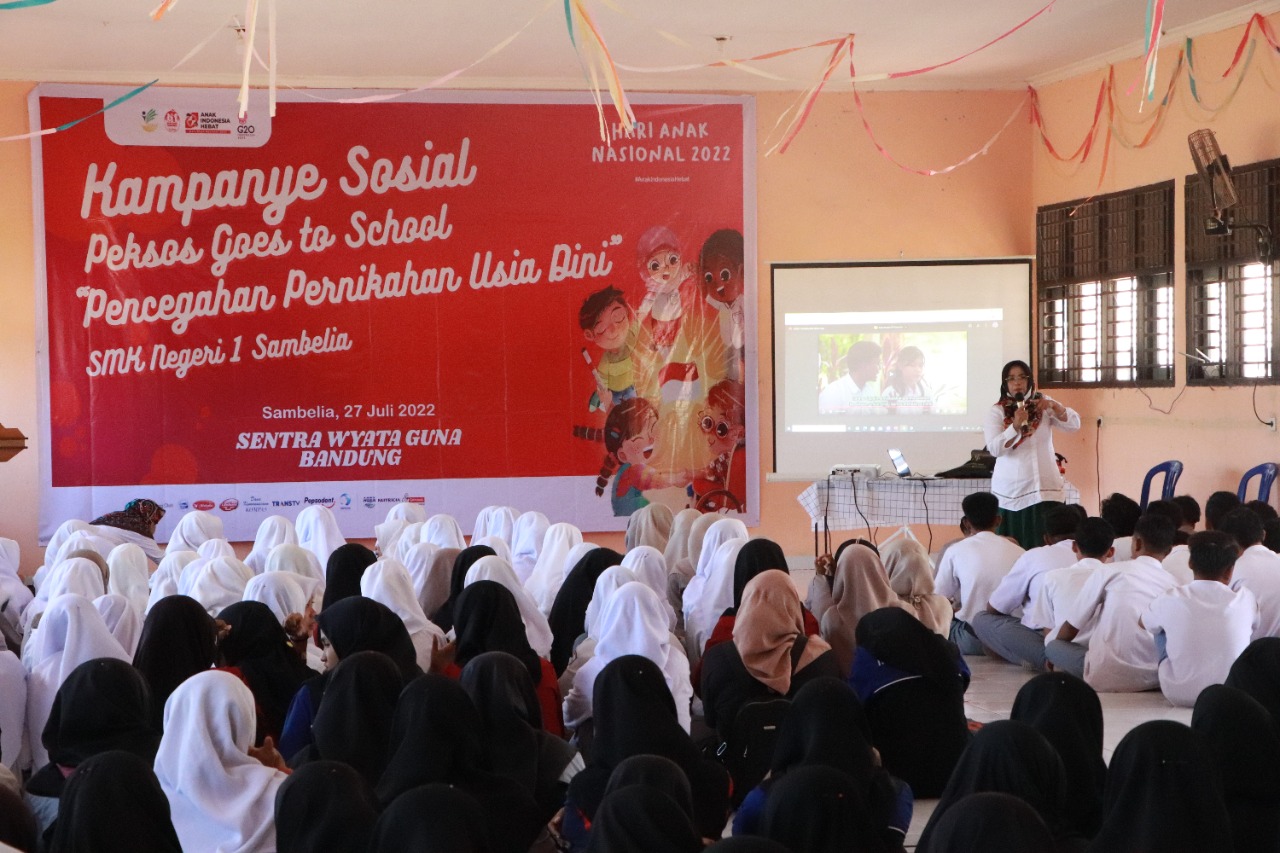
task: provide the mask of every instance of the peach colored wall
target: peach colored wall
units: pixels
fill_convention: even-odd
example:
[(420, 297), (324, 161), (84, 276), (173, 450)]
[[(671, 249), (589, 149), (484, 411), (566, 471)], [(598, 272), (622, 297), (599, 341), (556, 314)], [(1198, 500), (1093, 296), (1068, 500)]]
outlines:
[[(1096, 511), (1098, 495), (1121, 491), (1137, 497), (1146, 471), (1156, 462), (1177, 458), (1187, 466), (1177, 491), (1194, 495), (1202, 501), (1215, 489), (1235, 490), (1242, 472), (1262, 461), (1280, 461), (1280, 442), (1275, 434), (1255, 419), (1251, 404), (1252, 387), (1185, 387), (1183, 360), (1177, 356), (1176, 387), (1148, 390), (1155, 406), (1167, 411), (1181, 393), (1170, 414), (1154, 411), (1137, 389), (1052, 392), (1079, 411), (1086, 426), (1078, 435), (1058, 440), (1058, 449), (1071, 460), (1070, 476), (1082, 489), (1085, 506)], [(1163, 125), (1147, 148), (1136, 151), (1113, 141), (1106, 179), (1098, 187), (1102, 151), (1097, 148), (1084, 166), (1056, 163), (1036, 141), (1031, 182), (1035, 206), (1055, 203), (1175, 178), (1175, 350), (1186, 351), (1183, 219), (1183, 187), (1185, 175), (1194, 171), (1185, 136), (1196, 128), (1211, 127), (1232, 163), (1239, 165), (1280, 157), (1280, 118), (1274, 85), (1280, 65), (1263, 43), (1258, 45), (1253, 65), (1234, 100), (1216, 116), (1197, 106), (1190, 94), (1184, 70)], [(1052, 142), (1060, 152), (1074, 150), (1089, 126), (1103, 70), (1039, 88)], [(1210, 105), (1222, 105), (1236, 76), (1225, 82), (1221, 78), (1243, 33), (1242, 27), (1194, 39), (1199, 96)], [(1126, 96), (1123, 91), (1142, 74), (1139, 61), (1117, 65), (1116, 76), (1122, 127), (1130, 141), (1140, 140), (1148, 126), (1135, 123), (1153, 114), (1149, 105), (1140, 117), (1137, 94)], [(1264, 419), (1280, 414), (1280, 394), (1275, 384), (1257, 387), (1257, 409)], [(1181, 43), (1162, 49), (1159, 59), (1160, 93), (1168, 85)], [(1101, 470), (1100, 487), (1095, 467), (1095, 445)], [(1104, 418), (1101, 431), (1095, 426), (1097, 417)]]

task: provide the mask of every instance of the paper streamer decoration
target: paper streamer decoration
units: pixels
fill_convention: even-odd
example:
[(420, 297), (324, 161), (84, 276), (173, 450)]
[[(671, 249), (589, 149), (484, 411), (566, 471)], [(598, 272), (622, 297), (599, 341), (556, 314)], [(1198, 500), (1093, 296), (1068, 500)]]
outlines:
[(854, 37), (851, 33), (839, 41), (830, 57), (817, 83), (804, 93), (799, 103), (799, 109), (794, 105), (782, 114), (775, 125), (775, 129), (792, 110), (796, 110), (781, 141), (770, 147), (766, 152), (766, 157), (777, 151), (783, 154), (803, 127), (819, 94), (840, 62), (842, 55), (848, 50), (851, 62)]
[(22, 134), (0, 137), (0, 142), (16, 141), (38, 137), (47, 136), (68, 130), (83, 122), (118, 106), (135, 97), (158, 83), (159, 79), (157, 78), (119, 97), (95, 111), (82, 117), (53, 128), (47, 128)]
[(160, 21), (167, 12), (176, 4), (177, 0), (163, 0), (150, 14), (151, 19), (156, 22)]
[(1193, 100), (1212, 115), (1229, 106), (1238, 92), (1253, 61), (1256, 45), (1256, 39), (1250, 39), (1244, 62), (1232, 88), (1220, 104), (1215, 107), (1211, 107), (1205, 104), (1199, 93), (1194, 67), (1193, 40), (1189, 36), (1186, 40), (1185, 50), (1189, 87)]
[(569, 36), (590, 82), (591, 92), (597, 108), (601, 138), (606, 144), (611, 142), (604, 116), (603, 101), (600, 92), (600, 78), (603, 77), (624, 132), (628, 132), (635, 126), (635, 117), (622, 86), (610, 53), (582, 0), (564, 0), (566, 22)]
[(1153, 101), (1155, 96), (1157, 61), (1165, 4), (1165, 0), (1148, 0), (1145, 22), (1145, 50), (1143, 84), (1143, 100), (1148, 101)]
[[(941, 63), (926, 67), (909, 71), (889, 73), (887, 79), (897, 79), (926, 73), (953, 64), (978, 53), (1012, 35), (1045, 13), (1051, 10), (1057, 0), (1049, 0), (1051, 1), (1031, 16), (1014, 27), (979, 47), (959, 56)], [(1163, 0), (1158, 1), (1163, 5)]]
[(0, 2), (0, 10), (4, 10), (19, 9), (47, 5), (56, 1), (54, 0), (10, 0), (7, 2)]

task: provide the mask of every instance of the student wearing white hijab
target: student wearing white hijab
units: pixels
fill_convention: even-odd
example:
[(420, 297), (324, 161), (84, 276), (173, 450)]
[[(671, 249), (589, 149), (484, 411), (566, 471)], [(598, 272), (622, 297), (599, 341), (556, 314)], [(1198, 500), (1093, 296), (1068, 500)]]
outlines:
[(522, 584), (526, 583), (536, 564), (546, 532), (551, 524), (545, 515), (536, 511), (528, 511), (517, 517), (512, 534), (512, 568)]
[(396, 553), (403, 534), (409, 523), (401, 519), (389, 519), (374, 526), (375, 553), (380, 555)]
[(332, 551), (347, 543), (331, 510), (321, 505), (312, 505), (305, 508), (299, 513), (295, 522), (299, 545), (315, 555), (321, 567), (326, 566)]
[(581, 532), (573, 524), (557, 523), (548, 527), (533, 571), (525, 582), (526, 588), (543, 614), (549, 614), (556, 595), (565, 577), (565, 561), (570, 552), (583, 541)]
[(501, 537), (496, 535), (488, 535), (472, 539), (471, 545), (476, 545), (487, 546), (494, 550), (495, 554), (500, 557), (510, 565), (512, 561), (512, 554), (509, 543)]
[(292, 521), (281, 515), (270, 515), (258, 527), (252, 549), (243, 561), (257, 574), (262, 574), (265, 570), (267, 558), (276, 546), (282, 544), (298, 545), (298, 537)]
[(604, 570), (596, 580), (584, 617), (585, 636), (578, 641), (573, 650), (573, 654), (559, 680), (562, 694), (567, 695), (571, 689), (577, 672), (593, 657), (599, 636), (601, 615), (615, 592), (624, 584), (638, 581), (635, 575), (630, 569), (620, 566), (613, 566)]
[(172, 822), (184, 850), (224, 853), (270, 853), (277, 849), (274, 807), (277, 791), (288, 776), (273, 766), (267, 766), (248, 753), (255, 736), (256, 723), (254, 697), (242, 680), (227, 672), (207, 671), (188, 678), (171, 695), (164, 710), (164, 731), (155, 760), (155, 773), (170, 803)]
[(86, 522), (78, 519), (68, 519), (57, 528), (45, 548), (42, 570), (36, 573), (35, 584), (37, 591), (43, 579), (43, 574), (55, 565), (57, 555), (65, 541), (77, 532), (92, 531), (92, 526)]
[(185, 567), (199, 558), (195, 551), (171, 551), (165, 555), (156, 571), (149, 580), (150, 592), (145, 610), (149, 612), (156, 602), (166, 597), (178, 594), (179, 581)]
[(654, 547), (660, 551), (665, 548), (671, 535), (674, 518), (670, 508), (661, 504), (650, 503), (634, 512), (629, 519), (624, 541), (626, 551), (643, 544)]
[(380, 557), (390, 557), (398, 560), (403, 563), (410, 549), (421, 542), (421, 533), (425, 526), (423, 522), (408, 523), (395, 540), (390, 551), (378, 551)]
[[(285, 570), (256, 575), (246, 584), (242, 600), (260, 602), (268, 607), (283, 628), (288, 617), (294, 614), (306, 615), (308, 606), (318, 604), (320, 597), (317, 581)], [(317, 672), (324, 673), (323, 652), (313, 643), (306, 643), (306, 664)]]
[(18, 543), (14, 540), (0, 537), (0, 613), (10, 621), (15, 627), (19, 625), (22, 613), (35, 596), (23, 583), (19, 574), (20, 560), (20, 551)]
[(476, 544), (476, 540), (488, 536), (496, 536), (503, 539), (510, 545), (512, 541), (513, 529), (518, 514), (512, 507), (497, 505), (484, 507), (477, 515), (470, 544)]
[(264, 573), (288, 572), (315, 582), (318, 596), (322, 596), (326, 587), (325, 574), (313, 553), (297, 545), (282, 544), (273, 548), (266, 561)]
[(386, 516), (386, 521), (402, 520), (407, 524), (423, 523), (429, 520), (424, 504), (402, 501), (391, 507)]
[(33, 629), (51, 601), (59, 596), (69, 594), (79, 595), (90, 601), (104, 594), (106, 590), (101, 571), (95, 563), (84, 557), (74, 557), (62, 561), (54, 566), (41, 589), (24, 611), (22, 625), (24, 636), (23, 659), (28, 660), (28, 648)]
[(668, 601), (672, 606), (677, 615), (678, 623), (677, 633), (684, 634), (684, 594), (688, 586), (696, 576), (696, 568), (700, 558), (706, 533), (712, 525), (723, 518), (714, 513), (703, 514), (699, 513), (689, 521), (689, 525), (685, 539), (685, 548), (681, 557), (674, 553), (666, 556), (668, 571)]
[(234, 549), (227, 540), (219, 538), (207, 540), (197, 548), (197, 560), (193, 561), (185, 566), (179, 576), (178, 583), (178, 590), (180, 594), (189, 595), (190, 587), (197, 572), (201, 568), (211, 560), (220, 557), (236, 557)]
[(661, 601), (653, 591), (641, 583), (631, 582), (622, 586), (613, 594), (600, 619), (599, 635), (593, 657), (579, 670), (565, 702), (565, 722), (567, 727), (576, 728), (591, 717), (593, 689), (596, 676), (607, 664), (621, 656), (634, 654), (644, 656), (659, 666), (675, 701), (677, 716), (682, 727), (688, 732), (691, 724), (690, 704), (692, 697), (689, 662), (672, 643)]
[(693, 604), (692, 610), (686, 614), (686, 637), (690, 660), (696, 662), (701, 659), (707, 642), (724, 611), (734, 606), (735, 567), (738, 554), (747, 543), (748, 539), (729, 539), (720, 545), (710, 559), (711, 568), (700, 596)]
[(625, 554), (621, 565), (632, 570), (638, 580), (651, 588), (663, 600), (664, 606), (669, 615), (671, 630), (675, 631), (678, 623), (675, 611), (667, 599), (668, 585), (668, 572), (666, 562), (661, 551), (652, 546), (638, 545)]
[(682, 612), (687, 649), (691, 661), (696, 662), (700, 658), (702, 646), (719, 616), (718, 611), (709, 623), (701, 628), (706, 632), (699, 642), (695, 634), (695, 628), (699, 627), (693, 620), (693, 614), (704, 610), (700, 604), (715, 565), (714, 558), (719, 547), (725, 542), (749, 538), (745, 523), (735, 518), (721, 517), (706, 525), (701, 518), (694, 525), (691, 536), (695, 536), (699, 528), (705, 526), (706, 531), (696, 549), (697, 559), (695, 574), (684, 590)]
[(166, 546), (166, 555), (178, 551), (198, 551), (200, 545), (209, 539), (220, 539), (225, 537), (222, 519), (208, 512), (197, 510), (186, 513), (178, 522)]
[(529, 645), (540, 658), (548, 659), (553, 641), (553, 635), (546, 616), (542, 614), (532, 597), (519, 581), (510, 565), (500, 557), (491, 555), (479, 558), (468, 570), (464, 580), (464, 587), (481, 580), (490, 580), (500, 584), (513, 594), (520, 612)]
[(128, 663), (131, 657), (112, 636), (93, 603), (81, 595), (67, 594), (58, 596), (51, 600), (37, 630), (30, 640), (31, 650), (27, 687), (27, 741), (34, 768), (43, 767), (50, 759), (40, 739), (57, 691), (70, 672), (83, 663), (96, 658), (114, 658)]
[(432, 614), (447, 600), (449, 593), (450, 573), (446, 571), (432, 572), (436, 556), (441, 549), (433, 544), (424, 542), (416, 542), (405, 554), (404, 565), (409, 574), (415, 593), (424, 613)]
[[(0, 728), (0, 765), (12, 771), (20, 772), (27, 759), (26, 749), (27, 677), (27, 671), (12, 650), (0, 648)], [(4, 639), (0, 637), (0, 645)]]
[(466, 541), (458, 522), (452, 516), (445, 514), (436, 514), (429, 518), (420, 535), (420, 540), (434, 544), (441, 548), (455, 548), (462, 549), (467, 547)]
[(444, 632), (427, 618), (418, 600), (407, 570), (399, 561), (387, 557), (367, 567), (360, 580), (361, 595), (384, 605), (397, 615), (405, 625), (415, 649), (417, 663), (424, 672), (431, 671), (433, 653), (447, 644)]
[[(221, 556), (205, 562), (193, 571), (189, 568), (183, 575), (184, 584), (180, 585), (180, 593), (187, 595), (199, 602), (211, 616), (215, 616), (228, 606), (242, 600), (245, 587), (254, 576), (252, 570), (237, 558)], [(184, 583), (190, 576), (190, 584)]]
[(99, 597), (93, 601), (94, 607), (98, 611), (110, 633), (128, 655), (130, 661), (135, 654), (140, 636), (143, 618), (140, 612), (135, 610), (131, 602), (124, 595), (109, 593)]
[(130, 603), (140, 617), (145, 612), (149, 595), (149, 561), (141, 546), (130, 543), (126, 543), (115, 547), (108, 556), (109, 573), (107, 593), (121, 595)]

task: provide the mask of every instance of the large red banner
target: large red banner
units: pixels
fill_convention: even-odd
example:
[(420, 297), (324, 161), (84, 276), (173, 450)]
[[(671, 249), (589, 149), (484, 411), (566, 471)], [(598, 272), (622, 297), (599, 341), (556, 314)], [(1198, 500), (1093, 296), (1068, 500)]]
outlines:
[[(261, 512), (313, 502), (344, 508), (348, 535), (365, 535), (390, 502), (410, 497), (465, 517), (489, 502), (536, 508), (594, 529), (616, 529), (646, 501), (755, 512), (754, 383), (754, 262), (749, 101), (733, 98), (639, 98), (637, 128), (628, 136), (614, 123), (604, 143), (595, 106), (574, 96), (487, 95), (405, 103), (337, 104), (301, 99), (281, 102), (273, 120), (258, 106), (241, 121), (231, 91), (152, 90), (104, 115), (38, 141), (37, 200), (47, 324), (44, 533), (67, 516), (88, 517), (146, 493), (180, 507), (213, 502), (233, 532), (251, 535)], [(33, 117), (44, 128), (95, 112), (116, 92), (43, 86), (32, 98)]]

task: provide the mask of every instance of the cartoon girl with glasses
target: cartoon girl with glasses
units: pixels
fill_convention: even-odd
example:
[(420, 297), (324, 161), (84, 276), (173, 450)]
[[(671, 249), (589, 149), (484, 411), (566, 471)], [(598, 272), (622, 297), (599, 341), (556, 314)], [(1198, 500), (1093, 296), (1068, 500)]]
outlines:
[(746, 505), (745, 407), (744, 387), (742, 383), (727, 378), (713, 386), (707, 396), (706, 407), (699, 415), (697, 423), (705, 437), (713, 459), (706, 467), (695, 473), (691, 487), (697, 508), (705, 512), (726, 509), (744, 512)]

